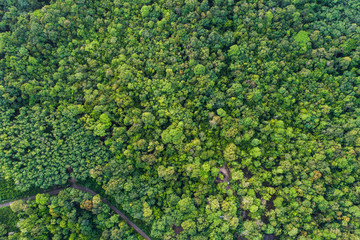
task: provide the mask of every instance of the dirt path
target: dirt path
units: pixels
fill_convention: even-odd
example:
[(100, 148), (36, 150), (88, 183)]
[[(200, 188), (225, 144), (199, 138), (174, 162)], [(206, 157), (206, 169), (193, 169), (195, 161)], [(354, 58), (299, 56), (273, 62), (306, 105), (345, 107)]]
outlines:
[[(110, 208), (111, 209), (115, 212), (132, 227), (133, 227), (135, 231), (136, 231), (147, 240), (151, 240), (140, 228), (124, 215), (120, 210), (115, 207), (110, 203), (108, 201), (106, 198), (101, 198), (104, 204), (108, 205)], [(71, 186), (72, 188), (80, 190), (84, 192), (90, 193), (92, 196), (97, 195), (97, 193), (90, 189), (83, 186), (74, 184), (74, 185)]]
[[(104, 204), (108, 205), (108, 206), (132, 227), (134, 228), (134, 230), (147, 240), (151, 240), (138, 226), (129, 219), (118, 209), (111, 204), (110, 204), (106, 198), (101, 198)], [(99, 194), (94, 191), (86, 187), (79, 185), (75, 184), (75, 181), (72, 181), (73, 185), (70, 186), (70, 188), (73, 188), (84, 192), (89, 193), (94, 196)], [(44, 194), (48, 194), (52, 196), (57, 195), (60, 191), (66, 189), (64, 188), (61, 188), (47, 192), (44, 192)], [(9, 202), (0, 204), (0, 208), (7, 207), (8, 207), (15, 201), (13, 201)], [(35, 195), (18, 200), (22, 200), (25, 201), (30, 199), (34, 200), (37, 196)]]
[[(16, 200), (13, 201), (0, 204), (0, 208), (7, 207), (8, 207), (14, 202), (20, 200), (26, 201), (30, 199), (35, 200), (36, 196), (37, 195), (34, 195), (24, 198)], [(61, 188), (57, 189), (50, 191), (42, 193), (44, 194), (48, 194), (52, 196), (55, 195), (57, 195), (60, 191), (66, 189), (64, 188)]]
[(227, 167), (225, 163), (223, 166), (219, 168), (219, 172), (223, 174), (224, 178), (225, 183), (226, 182), (229, 182), (230, 178), (230, 171), (228, 167)]
[[(219, 168), (219, 173), (216, 179), (215, 178), (215, 183), (227, 182), (226, 183), (228, 184), (227, 189), (230, 189), (230, 171), (226, 164), (223, 165), (223, 166)], [(223, 179), (221, 180), (219, 176), (221, 174), (223, 175)]]

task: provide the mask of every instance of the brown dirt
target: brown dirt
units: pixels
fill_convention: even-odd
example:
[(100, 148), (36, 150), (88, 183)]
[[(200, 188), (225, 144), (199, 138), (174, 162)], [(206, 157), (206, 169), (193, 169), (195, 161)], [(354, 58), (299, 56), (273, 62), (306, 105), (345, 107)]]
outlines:
[[(217, 176), (217, 177), (214, 182), (217, 184), (220, 183), (224, 182), (229, 183), (230, 179), (230, 171), (228, 167), (227, 167), (225, 163), (223, 166), (219, 168), (219, 172)], [(223, 176), (223, 179), (220, 179), (220, 174), (224, 175)], [(228, 184), (227, 189), (230, 189), (230, 184)]]
[(274, 210), (275, 208), (273, 201), (276, 199), (276, 195), (275, 194), (271, 196), (270, 200), (266, 202), (266, 208), (269, 212), (269, 210)]
[(182, 227), (178, 227), (174, 225), (172, 227), (175, 233), (175, 235), (179, 235), (183, 230), (183, 228)]
[(252, 219), (249, 217), (249, 211), (248, 210), (244, 210), (243, 212), (242, 210), (242, 219), (243, 221), (250, 220)]
[(69, 178), (68, 180), (68, 184), (69, 183), (73, 185), (76, 183), (76, 179), (72, 178)]
[(229, 182), (230, 178), (230, 171), (228, 167), (227, 167), (225, 163), (223, 166), (219, 168), (219, 171), (222, 175), (223, 173), (224, 179), (223, 181), (228, 182)]

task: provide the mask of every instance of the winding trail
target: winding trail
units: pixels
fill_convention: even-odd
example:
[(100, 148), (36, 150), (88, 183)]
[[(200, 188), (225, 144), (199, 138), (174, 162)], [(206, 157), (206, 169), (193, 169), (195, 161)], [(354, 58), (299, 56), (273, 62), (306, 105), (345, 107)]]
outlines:
[[(107, 205), (115, 212), (132, 227), (133, 227), (135, 231), (136, 231), (147, 240), (151, 240), (138, 226), (129, 219), (118, 209), (110, 203), (109, 203), (107, 199), (102, 197), (101, 199), (103, 203)], [(98, 194), (94, 191), (81, 185), (73, 184), (71, 187), (75, 189), (81, 190), (81, 191), (89, 193), (94, 196)]]
[[(143, 237), (147, 240), (151, 240), (138, 226), (129, 219), (118, 209), (110, 203), (107, 199), (102, 197), (101, 199), (103, 203), (107, 205), (133, 228), (137, 232)], [(69, 188), (71, 188), (79, 190), (90, 194), (94, 196), (99, 194), (94, 191), (86, 187), (73, 183)], [(0, 204), (0, 208), (7, 207), (9, 207), (12, 203), (16, 201), (21, 200), (25, 201), (30, 199), (34, 200), (36, 197), (36, 195), (31, 196), (13, 201)], [(44, 194), (48, 194), (52, 196), (55, 195), (59, 194), (59, 192), (67, 188), (60, 188), (50, 191), (42, 193)]]

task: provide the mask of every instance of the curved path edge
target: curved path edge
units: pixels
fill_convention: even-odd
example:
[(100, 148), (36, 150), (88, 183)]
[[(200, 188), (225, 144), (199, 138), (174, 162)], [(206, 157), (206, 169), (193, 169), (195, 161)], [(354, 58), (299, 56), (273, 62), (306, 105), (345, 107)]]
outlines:
[[(109, 202), (106, 198), (102, 197), (101, 199), (103, 203), (107, 205), (124, 220), (137, 232), (143, 237), (147, 240), (151, 240), (139, 227), (128, 218), (118, 209), (110, 203)], [(94, 196), (99, 194), (94, 191), (86, 187), (80, 185), (74, 184), (68, 187), (69, 188), (71, 188), (79, 190), (90, 194)], [(13, 202), (21, 200), (26, 201), (30, 199), (34, 200), (36, 197), (36, 195), (31, 196), (13, 201), (0, 204), (0, 208), (7, 207), (9, 207)], [(59, 192), (67, 188), (58, 188), (60, 189), (53, 190), (48, 192), (40, 193), (43, 194), (48, 194), (52, 196), (55, 195), (59, 194)]]

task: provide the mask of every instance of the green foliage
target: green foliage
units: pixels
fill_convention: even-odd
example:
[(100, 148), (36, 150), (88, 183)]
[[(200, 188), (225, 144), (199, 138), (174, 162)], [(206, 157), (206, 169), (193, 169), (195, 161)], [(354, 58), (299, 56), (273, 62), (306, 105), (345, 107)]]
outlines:
[[(113, 215), (108, 206), (103, 204), (101, 200), (96, 196), (93, 197), (86, 193), (70, 188), (61, 191), (57, 196), (50, 196), (42, 194), (37, 195), (35, 201), (30, 200), (26, 203), (22, 203), (22, 208), (11, 208), (17, 213), (21, 220), (17, 223), (20, 230), (8, 239), (101, 239), (137, 239), (136, 234), (132, 233), (130, 227), (123, 221), (119, 221), (118, 215)], [(31, 228), (31, 231), (26, 230)]]
[(357, 41), (354, 39), (351, 38), (349, 39), (342, 44), (341, 46), (344, 50), (344, 53), (347, 54), (351, 52), (352, 50), (356, 49), (357, 45)]
[(172, 126), (170, 126), (170, 127), (163, 131), (161, 135), (161, 137), (163, 141), (165, 144), (168, 143), (179, 144), (183, 139), (183, 133), (181, 127), (177, 126), (176, 127)]
[(265, 17), (267, 22), (271, 22), (273, 18), (273, 13), (271, 11), (267, 11), (265, 14)]
[(306, 47), (307, 43), (310, 42), (309, 34), (305, 31), (301, 30), (303, 31), (299, 31), (294, 38), (296, 42), (298, 42), (301, 47)]
[(256, 147), (252, 148), (250, 151), (250, 155), (256, 158), (260, 156), (261, 156), (261, 152), (260, 148)]
[[(7, 1), (1, 4), (0, 43), (0, 175), (14, 183), (10, 188), (3, 188), (1, 198), (12, 198), (11, 189), (26, 190), (36, 187), (46, 188), (66, 183), (70, 176), (86, 183), (92, 177), (98, 187), (135, 220), (143, 224), (153, 239), (263, 239), (265, 234), (271, 234), (281, 239), (356, 239), (360, 237), (359, 206), (360, 103), (359, 36), (359, 5), (357, 0), (341, 1), (219, 1), (151, 1), (147, 0), (133, 1), (77, 1), (59, 0), (49, 2), (43, 7), (38, 1)], [(116, 226), (117, 220), (99, 211), (87, 212), (91, 205), (89, 201), (76, 202), (74, 209), (92, 220), (95, 213), (105, 229), (102, 234), (104, 239), (114, 238), (122, 230)], [(40, 218), (47, 208), (46, 200), (39, 196), (36, 215)], [(74, 227), (78, 232), (68, 231), (66, 237), (80, 240), (79, 233), (90, 229)], [(67, 218), (54, 226), (68, 227)], [(34, 228), (34, 233), (52, 227), (50, 223), (43, 229)], [(23, 204), (13, 205), (22, 211)]]
[(225, 117), (226, 115), (226, 111), (221, 108), (217, 110), (217, 114), (221, 117)]
[(143, 6), (141, 9), (141, 13), (142, 17), (146, 17), (149, 16), (151, 8), (150, 6)]
[(21, 191), (15, 190), (16, 186), (13, 180), (9, 180), (1, 179), (0, 177), (0, 201), (19, 199), (27, 196), (37, 194), (35, 193), (41, 192), (41, 189), (39, 188), (32, 188), (31, 190), (23, 192), (24, 191)]
[(206, 70), (205, 66), (201, 65), (202, 64), (198, 64), (194, 67), (194, 71), (195, 75), (201, 75), (205, 74), (205, 70)]
[(101, 114), (98, 121), (97, 125), (94, 126), (94, 135), (97, 136), (104, 137), (106, 134), (106, 130), (110, 128), (111, 124), (111, 120), (108, 116), (107, 114)]
[(142, 121), (147, 125), (152, 125), (154, 123), (155, 119), (154, 115), (148, 112), (144, 112), (142, 115)]
[(18, 221), (19, 220), (17, 216), (10, 208), (11, 207), (3, 207), (5, 208), (0, 208), (0, 237), (6, 236), (8, 232), (13, 232), (17, 231), (16, 224)]
[(29, 12), (31, 12), (41, 7), (50, 1), (28, 0), (4, 0), (0, 2), (1, 3), (0, 8), (0, 32), (8, 31), (9, 29), (13, 29), (13, 27), (16, 23), (17, 17), (24, 15)]
[(225, 160), (230, 162), (236, 160), (236, 154), (237, 148), (235, 144), (234, 143), (230, 143), (225, 149), (224, 154), (224, 158)]
[(238, 45), (235, 45), (231, 46), (228, 52), (228, 55), (231, 57), (235, 58), (239, 56), (240, 54), (240, 47)]
[[(1, 139), (0, 152), (2, 168), (5, 177), (13, 178), (17, 189), (22, 190), (28, 190), (33, 187), (38, 187), (46, 189), (54, 185), (63, 185), (67, 182), (68, 176), (67, 169), (72, 168), (78, 179), (84, 179), (89, 175), (87, 171), (98, 163), (104, 163), (109, 156), (106, 149), (101, 145), (100, 141), (91, 136), (83, 127), (70, 118), (61, 116), (55, 117), (54, 115), (48, 116), (46, 110), (41, 110), (40, 106), (35, 106), (31, 109), (21, 108), (18, 116), (13, 120), (0, 128)], [(9, 117), (14, 117), (9, 110), (3, 116), (8, 122)], [(102, 122), (104, 125), (109, 124), (107, 117), (102, 117)]]

